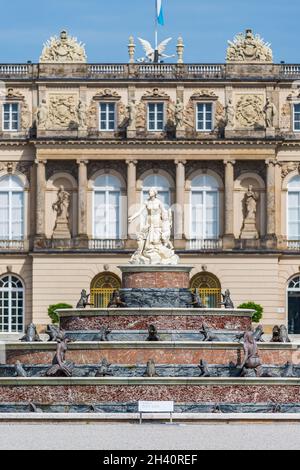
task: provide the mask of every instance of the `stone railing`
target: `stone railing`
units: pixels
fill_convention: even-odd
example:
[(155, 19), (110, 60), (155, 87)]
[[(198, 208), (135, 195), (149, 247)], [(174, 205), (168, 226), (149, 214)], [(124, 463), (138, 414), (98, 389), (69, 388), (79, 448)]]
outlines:
[(29, 249), (29, 245), (27, 240), (0, 240), (0, 251), (26, 251)]
[(281, 66), (281, 75), (286, 78), (291, 78), (300, 79), (300, 65), (295, 64), (291, 64), (291, 65), (286, 64)]
[(0, 64), (0, 78), (28, 78), (32, 73), (32, 66), (29, 64)]
[(222, 249), (222, 240), (220, 239), (192, 239), (187, 241), (187, 249), (190, 250), (200, 251), (205, 250), (218, 250)]
[(287, 249), (293, 251), (300, 251), (300, 240), (287, 240)]
[(125, 248), (125, 242), (124, 240), (114, 239), (93, 239), (89, 240), (89, 250), (99, 251), (106, 250), (121, 250)]

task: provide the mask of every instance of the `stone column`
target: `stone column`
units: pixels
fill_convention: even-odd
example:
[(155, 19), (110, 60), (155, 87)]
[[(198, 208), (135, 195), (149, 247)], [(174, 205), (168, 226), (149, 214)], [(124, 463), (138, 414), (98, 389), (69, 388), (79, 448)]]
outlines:
[(266, 160), (267, 170), (267, 175), (266, 179), (267, 183), (266, 192), (266, 201), (267, 225), (266, 248), (276, 248), (277, 244), (276, 221), (276, 210), (279, 210), (278, 195), (277, 197), (278, 192), (276, 190), (276, 178), (277, 168), (280, 168), (278, 162), (275, 160)]
[(46, 209), (45, 204), (46, 180), (46, 166), (47, 160), (35, 160), (36, 166), (36, 237), (42, 239), (46, 237), (45, 232), (45, 213)]
[(184, 231), (184, 217), (185, 195), (185, 170), (186, 160), (175, 160), (176, 170), (176, 201), (175, 212), (174, 227), (175, 248), (185, 248)]
[(225, 209), (224, 213), (225, 221), (225, 227), (223, 241), (223, 247), (226, 249), (230, 249), (234, 248), (234, 186), (234, 167), (235, 161), (230, 160), (224, 161), (225, 169)]
[[(136, 203), (136, 171), (138, 160), (126, 160), (127, 168), (127, 213), (128, 217), (132, 216), (137, 210)], [(135, 244), (133, 235), (135, 235), (132, 224), (128, 223), (128, 229), (127, 242), (128, 248), (135, 248), (136, 244)]]
[(77, 160), (78, 168), (78, 237), (83, 240), (87, 240), (88, 236), (87, 235), (87, 168), (88, 160)]

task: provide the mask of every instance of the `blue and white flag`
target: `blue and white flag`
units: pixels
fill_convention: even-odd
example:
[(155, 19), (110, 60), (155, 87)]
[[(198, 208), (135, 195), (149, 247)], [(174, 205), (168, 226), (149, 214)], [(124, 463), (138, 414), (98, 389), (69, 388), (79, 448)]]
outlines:
[(163, 13), (162, 0), (156, 0), (157, 14), (157, 20), (158, 24), (162, 25), (163, 27), (164, 23), (164, 17)]

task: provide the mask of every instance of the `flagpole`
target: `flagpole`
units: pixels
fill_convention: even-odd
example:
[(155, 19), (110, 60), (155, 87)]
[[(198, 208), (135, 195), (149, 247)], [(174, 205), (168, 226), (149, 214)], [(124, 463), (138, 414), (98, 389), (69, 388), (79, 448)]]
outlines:
[(157, 0), (155, 0), (155, 49), (154, 62), (157, 63), (159, 62), (158, 45), (158, 24), (157, 7)]

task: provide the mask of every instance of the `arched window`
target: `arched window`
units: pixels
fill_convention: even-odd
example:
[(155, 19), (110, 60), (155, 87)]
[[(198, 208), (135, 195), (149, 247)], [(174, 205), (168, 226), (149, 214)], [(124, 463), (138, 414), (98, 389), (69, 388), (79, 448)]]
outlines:
[(24, 239), (24, 187), (21, 181), (17, 176), (11, 175), (6, 175), (0, 179), (0, 240), (20, 240)]
[(297, 275), (289, 282), (287, 291), (288, 305), (288, 325), (289, 333), (294, 334), (300, 334), (300, 275)]
[(96, 308), (107, 308), (109, 302), (114, 291), (121, 289), (121, 281), (115, 274), (108, 272), (104, 272), (106, 273), (101, 273), (94, 278), (91, 284), (91, 290), (90, 288), (91, 296), (91, 304)]
[(117, 177), (108, 174), (97, 177), (94, 183), (94, 224), (93, 222), (94, 230), (94, 238), (99, 239), (121, 239), (121, 182)]
[(300, 176), (296, 176), (292, 178), (288, 184), (288, 203), (287, 201), (288, 207), (288, 226), (287, 228), (288, 240), (300, 240)]
[(219, 308), (221, 300), (221, 285), (219, 279), (215, 275), (206, 272), (202, 272), (194, 276), (191, 281), (190, 285), (191, 289), (197, 289), (201, 297), (203, 304), (209, 308)]
[(195, 239), (215, 239), (219, 238), (219, 189), (218, 184), (214, 177), (207, 175), (203, 175), (193, 178), (191, 186), (191, 236)]
[(0, 333), (22, 333), (24, 329), (24, 287), (22, 281), (14, 275), (6, 275), (0, 279)]
[(168, 180), (164, 176), (157, 174), (153, 174), (146, 177), (143, 182), (143, 201), (147, 200), (149, 196), (149, 190), (152, 188), (156, 188), (158, 192), (158, 197), (163, 203), (166, 209), (171, 206), (171, 197), (170, 184)]

